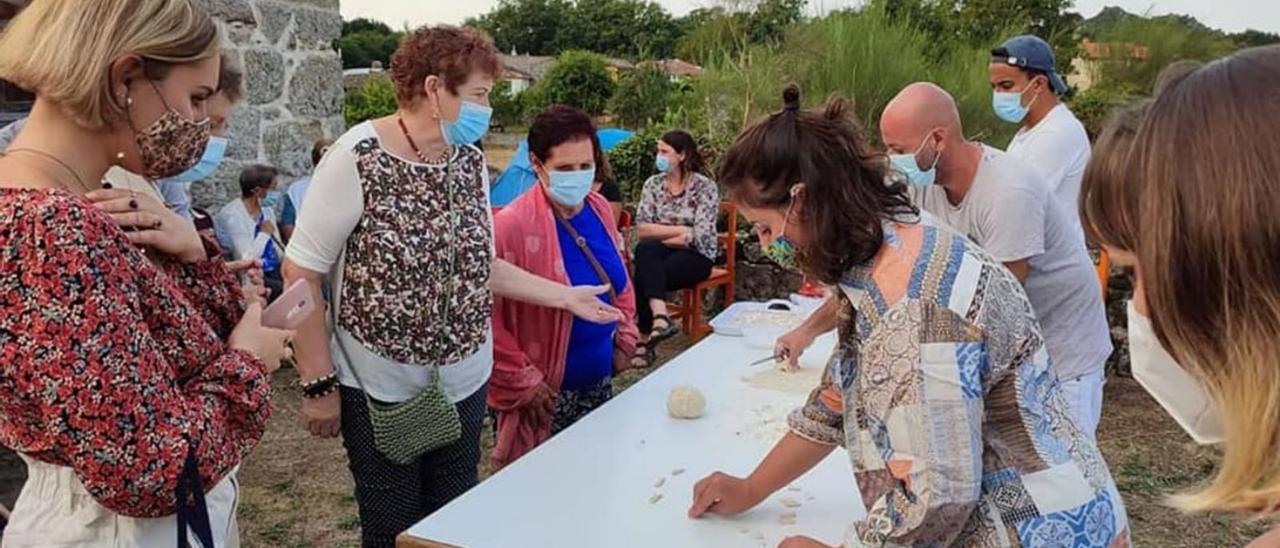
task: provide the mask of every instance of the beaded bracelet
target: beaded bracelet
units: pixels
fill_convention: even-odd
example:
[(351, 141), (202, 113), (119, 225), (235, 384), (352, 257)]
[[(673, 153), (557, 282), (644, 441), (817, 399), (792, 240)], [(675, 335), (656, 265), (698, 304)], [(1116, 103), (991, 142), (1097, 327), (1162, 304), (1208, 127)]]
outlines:
[(313, 399), (324, 397), (334, 392), (337, 387), (337, 376), (335, 372), (310, 381), (300, 382), (304, 398)]

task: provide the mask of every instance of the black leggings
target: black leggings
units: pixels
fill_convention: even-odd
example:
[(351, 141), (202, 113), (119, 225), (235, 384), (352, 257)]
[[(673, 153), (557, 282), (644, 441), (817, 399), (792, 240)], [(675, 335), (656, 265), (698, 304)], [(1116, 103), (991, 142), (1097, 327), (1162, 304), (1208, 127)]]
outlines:
[(408, 465), (399, 465), (385, 458), (375, 447), (366, 401), (359, 390), (341, 386), (341, 429), (349, 460), (349, 467), (356, 483), (355, 491), (362, 530), (362, 547), (367, 548), (394, 548), (396, 536), (477, 484), (480, 453), (480, 434), (485, 413), (487, 388), (483, 387), (470, 396), (456, 404), (462, 424), (462, 437), (455, 443), (424, 454)]
[(669, 247), (656, 240), (644, 240), (638, 244), (635, 253), (634, 280), (637, 303), (638, 327), (641, 333), (647, 335), (653, 328), (653, 313), (649, 305), (649, 299), (665, 299), (668, 292), (692, 287), (709, 278), (713, 264), (711, 260), (695, 250)]

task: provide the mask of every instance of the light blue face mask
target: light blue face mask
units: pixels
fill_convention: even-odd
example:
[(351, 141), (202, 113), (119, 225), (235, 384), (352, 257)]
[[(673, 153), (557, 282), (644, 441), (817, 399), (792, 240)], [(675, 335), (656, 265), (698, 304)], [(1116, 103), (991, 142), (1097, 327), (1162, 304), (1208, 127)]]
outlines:
[(175, 176), (162, 180), (174, 183), (189, 183), (209, 178), (218, 167), (223, 159), (228, 142), (225, 137), (211, 136), (206, 146), (204, 153), (195, 166)]
[(673, 166), (669, 158), (662, 155), (657, 155), (655, 159), (655, 168), (662, 173), (670, 173)]
[(581, 204), (590, 192), (595, 179), (595, 168), (585, 170), (571, 171), (549, 171), (549, 179), (548, 192), (551, 198), (560, 205), (571, 207)]
[(891, 162), (895, 168), (902, 172), (913, 186), (924, 188), (934, 184), (936, 176), (936, 167), (940, 159), (941, 153), (936, 154), (932, 165), (926, 170), (920, 169), (917, 156), (923, 149), (924, 145), (929, 139), (930, 135), (926, 135), (925, 139), (913, 153), (905, 154), (894, 154), (889, 156)]
[(1039, 94), (1025, 107), (1021, 103), (1023, 95), (1034, 86), (1034, 79), (1020, 92), (994, 92), (992, 101), (994, 111), (999, 118), (1009, 123), (1021, 123), (1028, 113), (1031, 106), (1038, 99)]
[(488, 131), (492, 114), (492, 108), (468, 101), (462, 101), (457, 121), (441, 120), (442, 130), (446, 140), (449, 144), (456, 146), (468, 145), (476, 142), (483, 138)]
[(280, 206), (283, 193), (278, 190), (270, 190), (261, 201), (261, 207), (265, 209), (269, 208), (275, 216), (278, 216), (281, 212)]

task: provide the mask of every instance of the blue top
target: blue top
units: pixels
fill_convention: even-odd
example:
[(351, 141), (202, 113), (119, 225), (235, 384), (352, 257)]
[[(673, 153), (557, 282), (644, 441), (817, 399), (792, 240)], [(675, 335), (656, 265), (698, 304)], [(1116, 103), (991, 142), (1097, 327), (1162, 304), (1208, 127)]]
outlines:
[(284, 202), (279, 224), (282, 226), (295, 226), (297, 223), (297, 217), (295, 205), (293, 204), (292, 197), (287, 193), (284, 198)]
[[(595, 387), (612, 376), (615, 323), (605, 324), (596, 324), (573, 317), (561, 389), (578, 390)], [(609, 282), (618, 294), (626, 289), (627, 277), (625, 268), (613, 242), (598, 216), (588, 206), (568, 221), (586, 241), (594, 255), (610, 278)], [(571, 285), (599, 285), (603, 283), (588, 259), (561, 224), (556, 220), (557, 234), (566, 272)], [(602, 301), (608, 302), (610, 296), (607, 292), (599, 296)]]

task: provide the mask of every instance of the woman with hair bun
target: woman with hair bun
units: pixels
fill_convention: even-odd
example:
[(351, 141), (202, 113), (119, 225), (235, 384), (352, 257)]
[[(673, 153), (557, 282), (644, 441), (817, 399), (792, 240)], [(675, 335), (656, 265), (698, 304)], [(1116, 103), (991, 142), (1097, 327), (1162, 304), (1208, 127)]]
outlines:
[[(839, 445), (847, 449), (867, 513), (837, 544), (848, 546), (1128, 546), (1129, 529), (1123, 504), (1097, 446), (1071, 420), (1028, 299), (1019, 282), (1007, 269), (967, 239), (912, 206), (904, 184), (889, 177), (886, 155), (872, 150), (842, 99), (834, 98), (821, 110), (801, 110), (799, 89), (792, 85), (783, 92), (784, 108), (743, 131), (727, 154), (721, 178), (730, 198), (756, 230), (770, 259), (831, 286), (840, 301), (838, 345), (820, 383), (803, 406), (790, 414), (789, 431), (751, 474), (743, 479), (716, 471), (695, 485), (689, 517), (738, 514), (753, 507), (815, 466)], [(811, 537), (791, 537), (782, 546), (825, 546)]]

